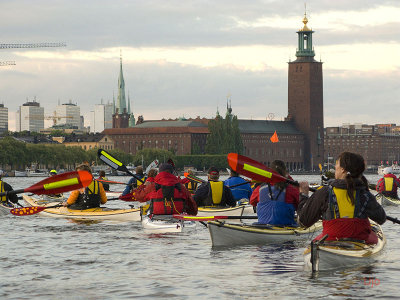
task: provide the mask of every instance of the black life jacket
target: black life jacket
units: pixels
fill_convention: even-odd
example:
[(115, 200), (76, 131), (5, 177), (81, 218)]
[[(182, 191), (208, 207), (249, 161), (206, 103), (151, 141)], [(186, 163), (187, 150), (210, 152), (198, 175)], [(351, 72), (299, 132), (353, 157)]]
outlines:
[(85, 191), (83, 194), (79, 194), (77, 201), (68, 208), (72, 209), (77, 209), (82, 210), (92, 208), (100, 207), (101, 201), (100, 191), (99, 184), (96, 180), (93, 180), (91, 184), (87, 187), (86, 186)]

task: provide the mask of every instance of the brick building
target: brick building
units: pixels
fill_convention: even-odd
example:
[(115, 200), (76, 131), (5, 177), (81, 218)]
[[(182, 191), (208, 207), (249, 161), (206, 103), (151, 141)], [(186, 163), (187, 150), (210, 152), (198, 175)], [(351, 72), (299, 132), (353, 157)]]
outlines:
[[(286, 162), (289, 170), (302, 169), (315, 169), (317, 165), (323, 161), (324, 156), (323, 113), (322, 63), (314, 60), (314, 52), (312, 42), (313, 31), (306, 26), (308, 21), (305, 15), (303, 19), (304, 27), (298, 31), (298, 48), (296, 54), (297, 60), (288, 63), (288, 116), (285, 121), (243, 120), (238, 120), (240, 131), (244, 146), (244, 154), (268, 165), (275, 159), (280, 159)], [(122, 64), (121, 63), (119, 86), (119, 98), (112, 129), (106, 129), (103, 133), (111, 137), (115, 142), (115, 147), (120, 149), (127, 153), (133, 154), (144, 148), (156, 148), (174, 151), (177, 155), (190, 154), (195, 147), (204, 153), (208, 131), (208, 120), (204, 119), (144, 121), (139, 116), (138, 123), (134, 127), (126, 128), (126, 119), (124, 124), (115, 122), (122, 116), (118, 112), (124, 111), (123, 90), (123, 86)], [(279, 143), (271, 143), (270, 138), (276, 130), (279, 137)]]
[(200, 121), (192, 120), (162, 120), (158, 121), (150, 121), (139, 124), (132, 128), (116, 128), (103, 130), (103, 133), (110, 136), (115, 142), (115, 147), (120, 149), (127, 153), (134, 154), (138, 151), (145, 148), (153, 148), (169, 150), (178, 155), (192, 154), (192, 150), (195, 145), (199, 147), (201, 152), (204, 152), (208, 130), (208, 126)]
[(341, 152), (345, 151), (349, 151), (361, 154), (364, 158), (368, 168), (373, 169), (377, 168), (383, 161), (383, 164), (391, 164), (395, 162), (400, 162), (400, 138), (399, 127), (394, 124), (379, 124), (373, 125), (357, 124), (353, 125), (345, 124), (343, 126), (337, 127), (327, 127), (325, 131), (325, 161), (328, 161), (328, 157), (330, 157), (330, 163), (334, 163), (334, 161)]

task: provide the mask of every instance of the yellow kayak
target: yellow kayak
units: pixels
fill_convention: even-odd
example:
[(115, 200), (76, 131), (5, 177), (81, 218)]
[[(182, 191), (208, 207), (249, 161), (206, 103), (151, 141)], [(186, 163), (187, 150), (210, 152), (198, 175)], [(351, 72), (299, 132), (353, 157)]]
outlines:
[[(43, 216), (62, 218), (84, 219), (93, 220), (102, 220), (125, 221), (140, 221), (140, 209), (136, 208), (130, 209), (113, 209), (101, 207), (96, 208), (92, 208), (84, 210), (78, 210), (70, 209), (66, 207), (59, 207), (55, 208), (51, 208), (43, 210), (39, 214)], [(26, 203), (31, 206), (52, 206), (60, 203), (58, 202), (48, 203), (44, 205), (38, 200), (31, 197), (27, 195), (24, 195), (23, 198)]]

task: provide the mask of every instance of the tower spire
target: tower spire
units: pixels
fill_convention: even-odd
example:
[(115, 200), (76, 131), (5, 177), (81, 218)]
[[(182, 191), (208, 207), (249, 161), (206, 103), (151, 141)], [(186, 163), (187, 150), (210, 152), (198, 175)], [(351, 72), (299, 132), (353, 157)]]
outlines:
[(126, 112), (127, 107), (126, 106), (125, 89), (125, 85), (124, 81), (122, 65), (122, 52), (120, 49), (120, 70), (118, 82), (118, 96), (117, 100), (116, 109), (118, 109), (118, 113), (121, 114), (125, 112)]
[(304, 25), (303, 24), (303, 28), (299, 29), (299, 31), (297, 31), (298, 37), (298, 48), (296, 52), (296, 56), (298, 60), (314, 61), (314, 57), (315, 55), (312, 42), (312, 35), (314, 32), (307, 26), (308, 20), (306, 10), (306, 5), (305, 8), (304, 17), (302, 21)]

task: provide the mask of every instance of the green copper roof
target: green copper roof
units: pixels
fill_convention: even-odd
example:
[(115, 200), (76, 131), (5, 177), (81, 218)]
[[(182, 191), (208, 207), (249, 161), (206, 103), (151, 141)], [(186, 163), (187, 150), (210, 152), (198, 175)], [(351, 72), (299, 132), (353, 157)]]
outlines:
[(141, 124), (136, 125), (135, 128), (146, 128), (165, 127), (206, 127), (208, 126), (202, 123), (190, 120), (174, 120), (170, 121), (164, 120), (166, 121), (151, 121), (145, 122)]
[(279, 133), (283, 134), (303, 134), (299, 130), (298, 131), (292, 122), (284, 121), (275, 121), (253, 120), (238, 120), (239, 124), (239, 129), (241, 133), (266, 133), (271, 134), (275, 132), (275, 129), (279, 135)]

